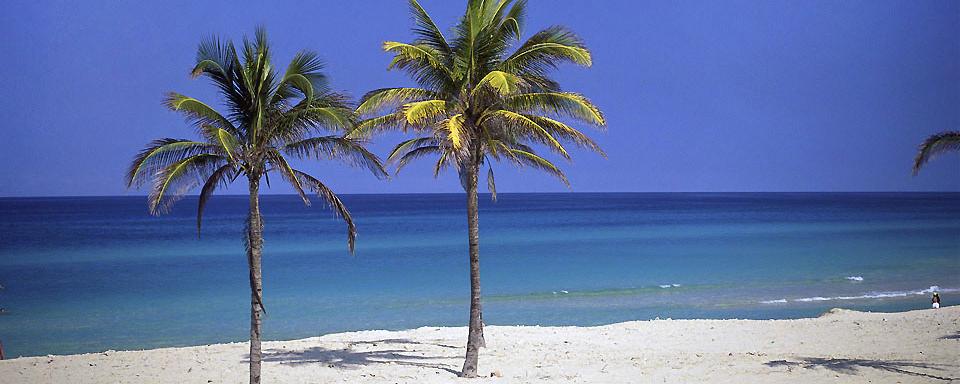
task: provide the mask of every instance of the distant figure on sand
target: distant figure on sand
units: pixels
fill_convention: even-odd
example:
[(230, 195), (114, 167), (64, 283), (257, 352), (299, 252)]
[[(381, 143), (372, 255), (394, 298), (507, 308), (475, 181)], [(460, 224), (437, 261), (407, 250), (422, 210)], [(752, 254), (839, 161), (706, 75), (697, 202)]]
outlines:
[(939, 294), (935, 292), (933, 295), (931, 300), (933, 309), (937, 309), (940, 308), (940, 299)]

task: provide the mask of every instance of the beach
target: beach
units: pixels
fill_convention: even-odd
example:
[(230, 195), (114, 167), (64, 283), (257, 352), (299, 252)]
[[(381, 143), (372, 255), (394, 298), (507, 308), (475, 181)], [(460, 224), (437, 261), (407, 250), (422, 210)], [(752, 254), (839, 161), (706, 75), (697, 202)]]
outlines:
[[(409, 383), (489, 382), (502, 383), (631, 383), (635, 382), (790, 383), (796, 382), (865, 383), (938, 383), (960, 378), (960, 305), (936, 310), (919, 310), (896, 313), (872, 313), (835, 309), (815, 318), (788, 320), (662, 320), (634, 321), (591, 327), (489, 326), (484, 330), (488, 347), (481, 350), (480, 373), (488, 377), (470, 380), (458, 378), (466, 333), (465, 327), (425, 327), (402, 331), (367, 331), (339, 333), (298, 340), (264, 342), (264, 382), (304, 383), (321, 382)], [(139, 383), (166, 382), (201, 383), (237, 383), (247, 380), (246, 342), (191, 347), (20, 358), (0, 362), (0, 381), (7, 383)]]

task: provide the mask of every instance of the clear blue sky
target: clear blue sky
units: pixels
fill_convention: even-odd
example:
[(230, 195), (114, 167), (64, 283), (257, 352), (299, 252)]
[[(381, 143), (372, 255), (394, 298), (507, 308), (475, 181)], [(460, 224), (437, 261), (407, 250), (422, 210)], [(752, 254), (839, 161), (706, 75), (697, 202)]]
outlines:
[[(609, 131), (593, 134), (609, 154), (609, 160), (578, 150), (573, 164), (563, 164), (575, 191), (960, 191), (960, 154), (949, 154), (933, 162), (916, 178), (909, 175), (916, 144), (932, 132), (960, 129), (960, 1), (563, 1), (531, 0), (525, 37), (550, 24), (564, 24), (583, 36), (593, 52), (595, 65), (588, 70), (565, 65), (556, 76), (567, 89), (585, 93), (607, 113)], [(10, 1), (0, 4), (0, 44), (5, 62), (0, 68), (0, 138), (0, 196), (132, 194), (123, 187), (122, 176), (132, 156), (153, 138), (193, 136), (182, 119), (159, 104), (164, 93), (173, 90), (213, 102), (217, 101), (211, 85), (188, 77), (198, 41), (211, 34), (237, 39), (264, 24), (276, 47), (274, 61), (283, 66), (299, 48), (317, 51), (325, 58), (335, 87), (357, 96), (373, 88), (411, 84), (403, 73), (385, 71), (390, 58), (379, 49), (383, 40), (409, 40), (411, 23), (404, 1), (318, 1), (246, 3), (201, 1)], [(381, 182), (360, 171), (337, 165), (313, 163), (305, 166), (342, 193), (458, 192), (455, 174), (433, 179), (426, 165), (410, 167), (390, 182)], [(529, 169), (515, 170), (504, 164), (496, 168), (500, 192), (566, 191), (562, 185)], [(445, 29), (459, 16), (466, 1), (423, 0), (424, 6)], [(382, 156), (399, 137), (385, 137), (373, 145)], [(277, 182), (269, 193), (291, 193)], [(244, 193), (243, 184), (228, 192)]]

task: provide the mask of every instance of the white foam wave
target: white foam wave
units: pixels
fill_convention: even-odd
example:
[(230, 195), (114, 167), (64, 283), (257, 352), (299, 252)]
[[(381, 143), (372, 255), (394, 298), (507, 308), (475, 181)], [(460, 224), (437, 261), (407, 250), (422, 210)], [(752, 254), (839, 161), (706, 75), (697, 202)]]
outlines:
[(663, 284), (658, 286), (661, 288), (665, 288), (663, 289), (669, 288), (680, 287), (680, 284)]
[(905, 297), (917, 295), (927, 295), (936, 292), (946, 293), (953, 292), (960, 292), (960, 288), (944, 288), (934, 285), (925, 289), (913, 291), (898, 291), (876, 292), (869, 292), (862, 295), (852, 296), (839, 296), (827, 297), (819, 296), (799, 298), (790, 300), (784, 299), (759, 301), (763, 304), (785, 303), (789, 301), (796, 302), (814, 302), (823, 301), (846, 300), (877, 299), (888, 298)]
[(762, 301), (759, 303), (766, 304), (771, 304), (786, 303), (789, 301), (786, 299), (778, 299), (776, 300), (770, 300)]
[(852, 281), (862, 281), (864, 280), (862, 276), (849, 276), (845, 279)]

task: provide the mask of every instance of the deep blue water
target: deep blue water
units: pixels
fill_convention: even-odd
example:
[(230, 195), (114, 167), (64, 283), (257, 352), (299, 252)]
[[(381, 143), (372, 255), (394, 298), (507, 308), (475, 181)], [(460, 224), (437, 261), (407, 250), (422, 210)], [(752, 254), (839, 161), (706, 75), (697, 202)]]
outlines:
[[(888, 311), (927, 308), (931, 288), (941, 291), (945, 306), (960, 300), (960, 194), (875, 193), (871, 194), (500, 194), (498, 203), (481, 198), (481, 270), (485, 303), (484, 320), (489, 324), (591, 325), (657, 317), (688, 318), (786, 318), (814, 316), (833, 307)], [(63, 198), (0, 198), (0, 304), (0, 338), (9, 356), (55, 354), (241, 341), (248, 337), (249, 290), (242, 237), (247, 201), (243, 196), (216, 196), (207, 208), (202, 239), (195, 232), (196, 198), (179, 202), (172, 213), (158, 218), (148, 215), (143, 197)], [(318, 203), (308, 209), (294, 196), (264, 196), (265, 235), (264, 268), (267, 339), (301, 338), (331, 332), (365, 329), (401, 329), (429, 325), (465, 325), (469, 300), (464, 195), (425, 194), (421, 195), (344, 195), (360, 231), (355, 257), (347, 252), (343, 225)]]

